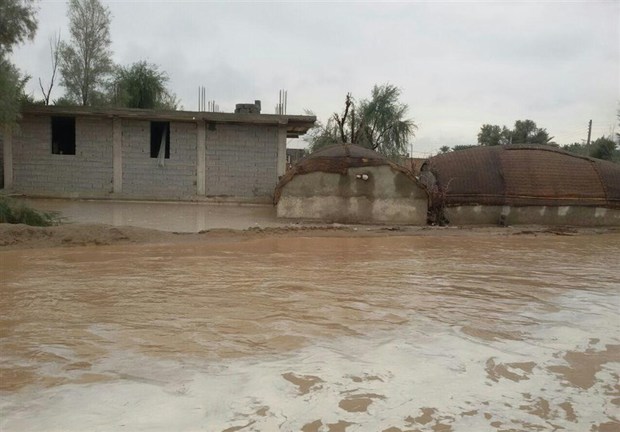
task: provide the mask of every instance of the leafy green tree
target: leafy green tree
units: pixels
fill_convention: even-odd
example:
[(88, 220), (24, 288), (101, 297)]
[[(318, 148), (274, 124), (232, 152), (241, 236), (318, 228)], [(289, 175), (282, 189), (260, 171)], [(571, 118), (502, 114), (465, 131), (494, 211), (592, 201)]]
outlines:
[(175, 96), (170, 94), (166, 88), (166, 84), (169, 78), (165, 72), (159, 70), (157, 65), (147, 63), (146, 61), (139, 61), (128, 67), (121, 67), (117, 70), (114, 85), (114, 100), (115, 104), (123, 107), (132, 108), (155, 109), (153, 108), (176, 109)]
[(183, 110), (183, 106), (181, 105), (180, 100), (175, 93), (170, 92), (166, 91), (163, 95), (158, 107), (159, 108), (165, 110)]
[(111, 58), (110, 22), (111, 16), (108, 8), (104, 7), (99, 0), (70, 0), (68, 13), (70, 24), (70, 42), (62, 42), (60, 49), (60, 70), (62, 78), (61, 84), (66, 88), (66, 97), (84, 106), (100, 104), (104, 100), (103, 91), (108, 78), (113, 71), (113, 64)]
[(417, 128), (413, 120), (406, 118), (408, 109), (407, 105), (399, 101), (401, 90), (392, 84), (374, 85), (370, 99), (363, 100), (356, 104), (353, 98), (348, 94), (345, 101), (345, 108), (342, 114), (335, 114), (326, 124), (320, 123), (309, 133), (310, 149), (314, 151), (324, 146), (339, 143), (354, 143), (374, 150), (388, 157), (396, 157), (404, 154), (408, 151), (409, 142), (415, 135)]
[(503, 145), (508, 143), (508, 139), (509, 133), (505, 126), (503, 128), (497, 125), (484, 124), (481, 128), (478, 134), (478, 145), (488, 146)]
[(14, 46), (34, 37), (37, 27), (36, 12), (33, 0), (2, 0), (0, 3), (0, 55), (4, 55), (11, 52)]
[(611, 161), (615, 159), (616, 151), (616, 143), (609, 137), (600, 137), (592, 143), (592, 148), (590, 154), (591, 157), (607, 160)]
[(395, 86), (388, 83), (380, 86), (374, 85), (370, 100), (363, 100), (360, 105), (361, 117), (359, 127), (361, 131), (359, 143), (386, 156), (398, 156), (406, 153), (410, 141), (415, 135), (417, 128), (413, 120), (406, 118), (409, 106), (399, 101), (401, 90)]
[[(29, 77), (21, 75), (19, 70), (9, 61), (5, 58), (0, 56), (0, 126), (10, 125), (14, 125), (19, 116), (21, 101), (23, 99), (24, 87)], [(3, 127), (0, 127), (1, 134)]]
[(511, 140), (512, 144), (549, 144), (554, 137), (550, 137), (545, 128), (538, 128), (535, 122), (531, 120), (516, 120), (513, 131), (510, 131)]
[(444, 146), (440, 147), (440, 153), (443, 154), (447, 153), (451, 151), (451, 148), (448, 146)]
[(590, 153), (592, 149), (592, 144), (588, 145), (585, 143), (578, 143), (576, 142), (574, 143), (562, 146), (562, 149), (571, 153), (583, 156), (589, 156)]
[(78, 105), (75, 100), (67, 98), (66, 96), (62, 96), (54, 100), (53, 103), (54, 106), (65, 106), (65, 107)]
[(0, 126), (8, 125), (13, 126), (19, 116), (20, 101), (23, 97), (24, 85), (30, 77), (21, 75), (20, 71), (9, 61), (8, 56), (15, 46), (27, 40), (32, 40), (37, 30), (36, 10), (32, 0), (0, 0)]
[(501, 127), (497, 125), (484, 124), (481, 128), (478, 134), (478, 144), (488, 146), (512, 144), (541, 144), (556, 145), (552, 141), (553, 137), (550, 137), (545, 128), (538, 128), (535, 122), (531, 120), (517, 120), (512, 131), (505, 126)]
[[(326, 125), (319, 121), (316, 122), (314, 127), (309, 130), (306, 136), (306, 139), (309, 143), (309, 151), (313, 152), (321, 148), (341, 142), (338, 133), (338, 129), (333, 118), (329, 118)], [(314, 115), (313, 113), (308, 111), (306, 115)]]

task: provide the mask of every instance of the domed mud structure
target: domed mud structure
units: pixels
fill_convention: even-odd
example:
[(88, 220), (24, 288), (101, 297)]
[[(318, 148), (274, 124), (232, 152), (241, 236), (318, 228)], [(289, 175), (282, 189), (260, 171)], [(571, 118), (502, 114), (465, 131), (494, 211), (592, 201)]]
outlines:
[(431, 213), (442, 213), (453, 224), (525, 224), (597, 226), (620, 225), (620, 165), (606, 161), (572, 154), (551, 146), (511, 146), (477, 147), (436, 156), (426, 161), (421, 174), (421, 180), (428, 185), (431, 196)]
[(340, 144), (321, 149), (303, 159), (289, 170), (282, 178), (276, 188), (274, 196), (278, 217), (310, 219), (328, 222), (357, 223), (390, 223), (420, 225), (426, 225), (428, 202), (426, 190), (407, 169), (391, 162), (372, 150), (352, 144)]

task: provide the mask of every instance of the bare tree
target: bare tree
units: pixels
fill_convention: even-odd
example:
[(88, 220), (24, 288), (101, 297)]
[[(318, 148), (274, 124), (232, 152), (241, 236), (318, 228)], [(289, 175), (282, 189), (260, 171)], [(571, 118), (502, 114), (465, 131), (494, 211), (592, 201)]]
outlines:
[(49, 85), (46, 91), (39, 76), (39, 83), (41, 91), (43, 95), (45, 105), (49, 105), (50, 97), (53, 87), (59, 61), (60, 49), (61, 38), (60, 37), (60, 29), (54, 36), (49, 39), (50, 50), (50, 54), (52, 65), (52, 73)]
[[(345, 109), (343, 114), (341, 118), (337, 113), (334, 113), (334, 119), (336, 122), (340, 134), (340, 138), (343, 143), (347, 142), (346, 131), (345, 132), (347, 118), (349, 111), (352, 107), (354, 109), (353, 101), (351, 93), (347, 93), (345, 101)], [(353, 131), (351, 131), (351, 136), (353, 136)]]
[(96, 104), (103, 94), (103, 89), (109, 76), (113, 70), (110, 34), (109, 30), (111, 18), (109, 9), (103, 6), (99, 0), (70, 0), (69, 4), (70, 36), (70, 43), (61, 42), (60, 55), (60, 70), (62, 77), (62, 84), (66, 90), (66, 97), (79, 103), (83, 106)]

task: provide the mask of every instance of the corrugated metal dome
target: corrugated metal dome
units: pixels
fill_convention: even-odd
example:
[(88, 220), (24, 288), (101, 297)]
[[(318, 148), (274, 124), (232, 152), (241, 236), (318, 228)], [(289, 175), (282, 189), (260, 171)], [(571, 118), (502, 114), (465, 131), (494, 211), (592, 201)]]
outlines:
[(445, 205), (450, 206), (479, 204), (484, 205), (510, 205), (514, 206), (545, 205), (557, 206), (562, 205), (597, 206), (620, 208), (620, 165), (607, 161), (575, 155), (551, 146), (520, 145), (522, 146), (482, 146), (439, 155), (429, 159), (427, 163), (437, 180), (437, 185), (445, 190)]
[(346, 175), (349, 168), (360, 167), (366, 167), (388, 165), (393, 169), (401, 172), (417, 184), (419, 184), (413, 173), (405, 168), (390, 161), (380, 154), (370, 149), (354, 144), (338, 144), (322, 148), (302, 159), (284, 174), (275, 189), (274, 198), (274, 203), (277, 203), (281, 195), (282, 188), (297, 175), (319, 172), (332, 173)]

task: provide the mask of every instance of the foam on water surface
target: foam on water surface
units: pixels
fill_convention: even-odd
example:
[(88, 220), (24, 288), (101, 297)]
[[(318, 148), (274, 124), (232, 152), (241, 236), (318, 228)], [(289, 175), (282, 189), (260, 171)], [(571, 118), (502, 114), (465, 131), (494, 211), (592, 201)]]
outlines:
[(3, 381), (0, 403), (2, 430), (262, 431), (281, 430), (291, 431), (518, 430), (613, 430), (619, 422), (620, 328), (616, 313), (620, 304), (620, 278), (612, 266), (613, 254), (620, 252), (618, 238), (591, 237), (586, 245), (578, 239), (558, 239), (542, 246), (536, 239), (509, 239), (501, 245), (476, 239), (463, 246), (453, 239), (357, 239), (308, 239), (226, 246), (221, 250), (186, 249), (166, 255), (165, 266), (154, 265), (162, 249), (82, 249), (79, 263), (73, 251), (60, 251), (49, 266), (37, 267), (51, 259), (35, 251), (18, 252), (26, 265), (7, 274), (1, 342)]

